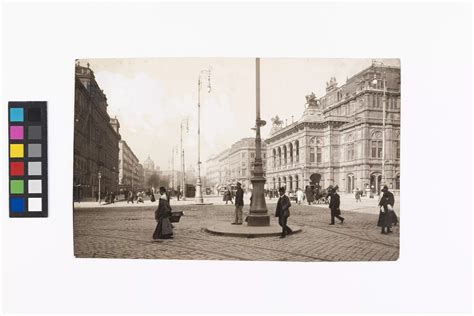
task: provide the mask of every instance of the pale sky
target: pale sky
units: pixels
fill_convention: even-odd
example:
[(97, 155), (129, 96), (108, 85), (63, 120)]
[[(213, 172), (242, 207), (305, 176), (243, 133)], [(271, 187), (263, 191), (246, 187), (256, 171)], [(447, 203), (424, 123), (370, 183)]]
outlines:
[[(80, 64), (85, 67), (88, 61), (99, 85), (108, 98), (108, 112), (111, 117), (117, 116), (121, 124), (120, 133), (142, 163), (149, 155), (161, 169), (169, 169), (173, 146), (179, 146), (180, 136), (180, 123), (183, 118), (189, 117), (189, 133), (184, 134), (184, 143), (186, 166), (197, 166), (197, 84), (200, 71), (211, 67), (211, 93), (207, 93), (207, 76), (203, 76), (203, 86), (201, 92), (201, 159), (203, 163), (211, 156), (227, 148), (243, 137), (253, 137), (256, 133), (250, 129), (255, 125), (255, 58), (138, 58), (134, 59), (88, 59), (80, 60)], [(372, 59), (291, 59), (261, 58), (261, 117), (268, 122), (262, 130), (262, 137), (266, 138), (271, 127), (271, 117), (277, 115), (290, 125), (292, 114), (296, 122), (301, 116), (305, 107), (305, 95), (314, 92), (318, 98), (325, 94), (326, 82), (333, 75), (341, 86), (347, 78), (370, 66)], [(388, 65), (400, 65), (398, 59), (376, 59)], [(175, 168), (179, 169), (179, 157), (175, 155)]]

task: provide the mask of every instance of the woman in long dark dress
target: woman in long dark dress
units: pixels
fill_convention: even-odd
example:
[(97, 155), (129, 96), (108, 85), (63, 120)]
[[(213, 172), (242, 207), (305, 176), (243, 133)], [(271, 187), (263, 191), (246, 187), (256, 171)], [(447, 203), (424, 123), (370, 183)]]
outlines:
[(314, 196), (313, 189), (311, 188), (312, 187), (307, 185), (305, 189), (306, 199), (308, 203), (308, 205), (312, 205), (311, 204), (314, 200)]
[(395, 203), (394, 196), (389, 190), (387, 186), (384, 186), (381, 191), (384, 192), (382, 196), (379, 203), (380, 211), (377, 226), (381, 227), (381, 234), (387, 234), (392, 233), (391, 228), (392, 225), (398, 225), (398, 219), (395, 212), (393, 208)]
[(158, 208), (155, 212), (155, 220), (157, 221), (157, 225), (153, 235), (153, 239), (168, 239), (172, 238), (173, 233), (172, 226), (170, 220), (171, 212), (171, 208), (169, 203), (167, 199), (166, 190), (164, 187), (160, 187), (160, 195)]

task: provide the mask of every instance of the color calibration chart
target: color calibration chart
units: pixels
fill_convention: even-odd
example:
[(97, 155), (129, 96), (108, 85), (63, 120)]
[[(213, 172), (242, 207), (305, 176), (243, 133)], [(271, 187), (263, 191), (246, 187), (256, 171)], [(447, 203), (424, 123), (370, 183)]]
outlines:
[(9, 213), (10, 217), (47, 217), (48, 213), (47, 152), (47, 102), (9, 102), (8, 112), (9, 122), (9, 190), (10, 194), (9, 207)]

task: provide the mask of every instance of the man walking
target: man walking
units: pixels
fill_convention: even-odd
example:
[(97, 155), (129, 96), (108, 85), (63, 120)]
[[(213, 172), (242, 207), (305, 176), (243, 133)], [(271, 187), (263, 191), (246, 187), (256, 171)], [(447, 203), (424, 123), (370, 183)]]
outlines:
[(234, 225), (242, 225), (243, 219), (243, 205), (244, 207), (243, 197), (244, 193), (240, 182), (237, 182), (237, 186), (235, 198), (235, 215), (234, 222), (231, 223)]
[(277, 204), (275, 215), (278, 219), (279, 224), (282, 228), (282, 233), (280, 237), (280, 238), (284, 238), (289, 234), (293, 233), (293, 231), (287, 226), (287, 222), (288, 218), (290, 215), (289, 209), (291, 205), (290, 199), (286, 196), (284, 187), (280, 187), (279, 190), (279, 194), (280, 196), (278, 201)]
[(342, 225), (344, 221), (344, 218), (339, 215), (341, 215), (340, 206), (340, 197), (337, 192), (338, 188), (337, 184), (330, 192), (330, 200), (329, 207), (331, 211), (331, 221), (330, 225), (334, 225), (335, 223), (335, 218), (338, 218), (341, 222)]

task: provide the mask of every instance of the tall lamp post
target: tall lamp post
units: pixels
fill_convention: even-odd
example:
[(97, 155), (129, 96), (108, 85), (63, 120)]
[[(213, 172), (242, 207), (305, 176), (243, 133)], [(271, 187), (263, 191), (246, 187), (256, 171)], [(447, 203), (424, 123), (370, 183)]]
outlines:
[(197, 130), (198, 136), (198, 161), (197, 163), (198, 173), (196, 185), (196, 204), (204, 204), (204, 202), (202, 194), (202, 186), (200, 172), (200, 167), (201, 163), (200, 158), (200, 107), (200, 98), (202, 81), (202, 77), (203, 75), (207, 75), (208, 85), (208, 93), (212, 92), (211, 91), (211, 84), (210, 80), (211, 72), (211, 68), (209, 68), (200, 71), (198, 81), (198, 132)]
[(98, 202), (100, 206), (101, 196), (101, 179), (102, 175), (101, 172), (98, 172)]
[(261, 142), (260, 127), (265, 126), (266, 122), (260, 118), (260, 58), (256, 58), (256, 127), (255, 125), (256, 133), (255, 143), (256, 151), (253, 176), (251, 180), (252, 184), (252, 201), (247, 219), (248, 226), (270, 226), (270, 218), (268, 214), (268, 210), (266, 205), (264, 191), (264, 187), (266, 180), (263, 171), (263, 165), (261, 151)]
[[(382, 110), (382, 174), (381, 176), (382, 184), (386, 185), (385, 172), (385, 157), (386, 137), (385, 133), (386, 127), (386, 82), (385, 73), (384, 71), (383, 76), (380, 80), (382, 84), (383, 89)], [(374, 78), (372, 82), (373, 84), (377, 84), (378, 83), (378, 79), (377, 79), (375, 74), (374, 73)]]
[(180, 143), (181, 149), (180, 147), (181, 153), (181, 173), (182, 171), (181, 178), (181, 184), (182, 200), (186, 200), (186, 186), (185, 165), (185, 160), (183, 142), (183, 129), (185, 125), (186, 127), (186, 133), (189, 132), (189, 122), (188, 118), (181, 120), (180, 129)]

